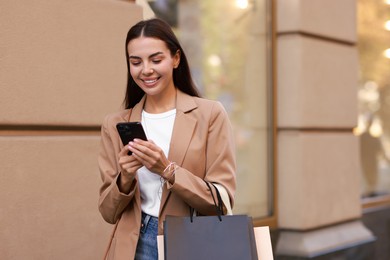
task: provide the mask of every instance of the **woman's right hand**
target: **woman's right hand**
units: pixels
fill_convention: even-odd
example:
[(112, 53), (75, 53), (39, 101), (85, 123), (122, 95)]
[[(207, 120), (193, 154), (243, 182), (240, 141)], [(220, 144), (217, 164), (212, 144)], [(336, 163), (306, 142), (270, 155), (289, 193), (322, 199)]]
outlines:
[(118, 185), (121, 192), (128, 194), (130, 192), (131, 188), (131, 184), (132, 184), (138, 169), (142, 167), (143, 166), (134, 156), (130, 155), (128, 155), (129, 149), (128, 145), (127, 145), (122, 148), (118, 155), (119, 159), (119, 163), (121, 170), (121, 172)]

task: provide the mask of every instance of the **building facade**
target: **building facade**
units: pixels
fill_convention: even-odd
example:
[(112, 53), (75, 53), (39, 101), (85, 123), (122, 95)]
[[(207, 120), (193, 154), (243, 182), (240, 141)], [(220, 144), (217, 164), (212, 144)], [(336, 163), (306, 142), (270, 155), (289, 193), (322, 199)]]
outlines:
[[(183, 25), (177, 31), (184, 44), (203, 38), (203, 45), (187, 46), (187, 54), (194, 61), (194, 79), (207, 78), (205, 82), (198, 82), (207, 97), (220, 100), (230, 114), (236, 134), (239, 153), (239, 194), (236, 212), (254, 215), (256, 225), (271, 226), (275, 259), (386, 259), (390, 258), (388, 222), (389, 216), (388, 200), (381, 198), (362, 199), (360, 140), (354, 131), (358, 123), (358, 96), (359, 66), (357, 22), (357, 0), (257, 0), (248, 2), (252, 9), (241, 14), (223, 2), (187, 0), (169, 16), (171, 23)], [(130, 26), (140, 20), (155, 15), (148, 1), (90, 0), (78, 1), (10, 1), (1, 3), (0, 87), (0, 135), (2, 171), (0, 185), (0, 195), (4, 200), (1, 210), (0, 259), (101, 259), (113, 227), (103, 221), (97, 209), (98, 191), (101, 182), (97, 167), (100, 125), (105, 114), (121, 109), (126, 79), (126, 66), (124, 54), (124, 38)], [(227, 22), (209, 26), (207, 31), (201, 26), (206, 20), (195, 20), (201, 16), (211, 22), (218, 15), (225, 18), (229, 12), (238, 19), (232, 20), (236, 27), (225, 27)], [(217, 34), (222, 38), (230, 36), (232, 44), (221, 47), (220, 38), (211, 38)], [(196, 59), (206, 56), (208, 64)], [(248, 48), (233, 48), (241, 43)], [(210, 74), (205, 73), (201, 66), (206, 66)], [(242, 31), (249, 37), (240, 37)], [(170, 3), (179, 1), (153, 1)], [(242, 64), (238, 57), (245, 57)]]

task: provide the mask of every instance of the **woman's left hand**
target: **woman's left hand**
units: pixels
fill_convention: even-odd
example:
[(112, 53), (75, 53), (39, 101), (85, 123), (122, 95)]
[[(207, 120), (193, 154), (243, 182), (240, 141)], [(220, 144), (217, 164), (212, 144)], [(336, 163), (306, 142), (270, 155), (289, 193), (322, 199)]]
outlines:
[(134, 141), (129, 143), (130, 151), (132, 151), (134, 157), (148, 169), (148, 170), (161, 176), (166, 168), (170, 162), (166, 157), (162, 149), (158, 146), (151, 140), (146, 141), (139, 139), (134, 139)]

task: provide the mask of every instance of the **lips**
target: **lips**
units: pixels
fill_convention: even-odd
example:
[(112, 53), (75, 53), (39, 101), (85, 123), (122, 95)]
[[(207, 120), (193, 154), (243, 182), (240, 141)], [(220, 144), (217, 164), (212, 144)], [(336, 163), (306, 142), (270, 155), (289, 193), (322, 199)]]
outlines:
[(145, 85), (146, 86), (150, 87), (155, 85), (156, 83), (159, 79), (160, 78), (155, 78), (151, 79), (142, 79), (142, 80)]

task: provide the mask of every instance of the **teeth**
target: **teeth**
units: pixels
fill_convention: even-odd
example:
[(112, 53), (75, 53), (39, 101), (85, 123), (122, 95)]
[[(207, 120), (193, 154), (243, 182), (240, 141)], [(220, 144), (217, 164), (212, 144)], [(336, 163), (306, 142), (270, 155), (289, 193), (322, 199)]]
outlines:
[(155, 80), (144, 80), (145, 83), (149, 84), (153, 83), (157, 81), (157, 79), (153, 79)]

